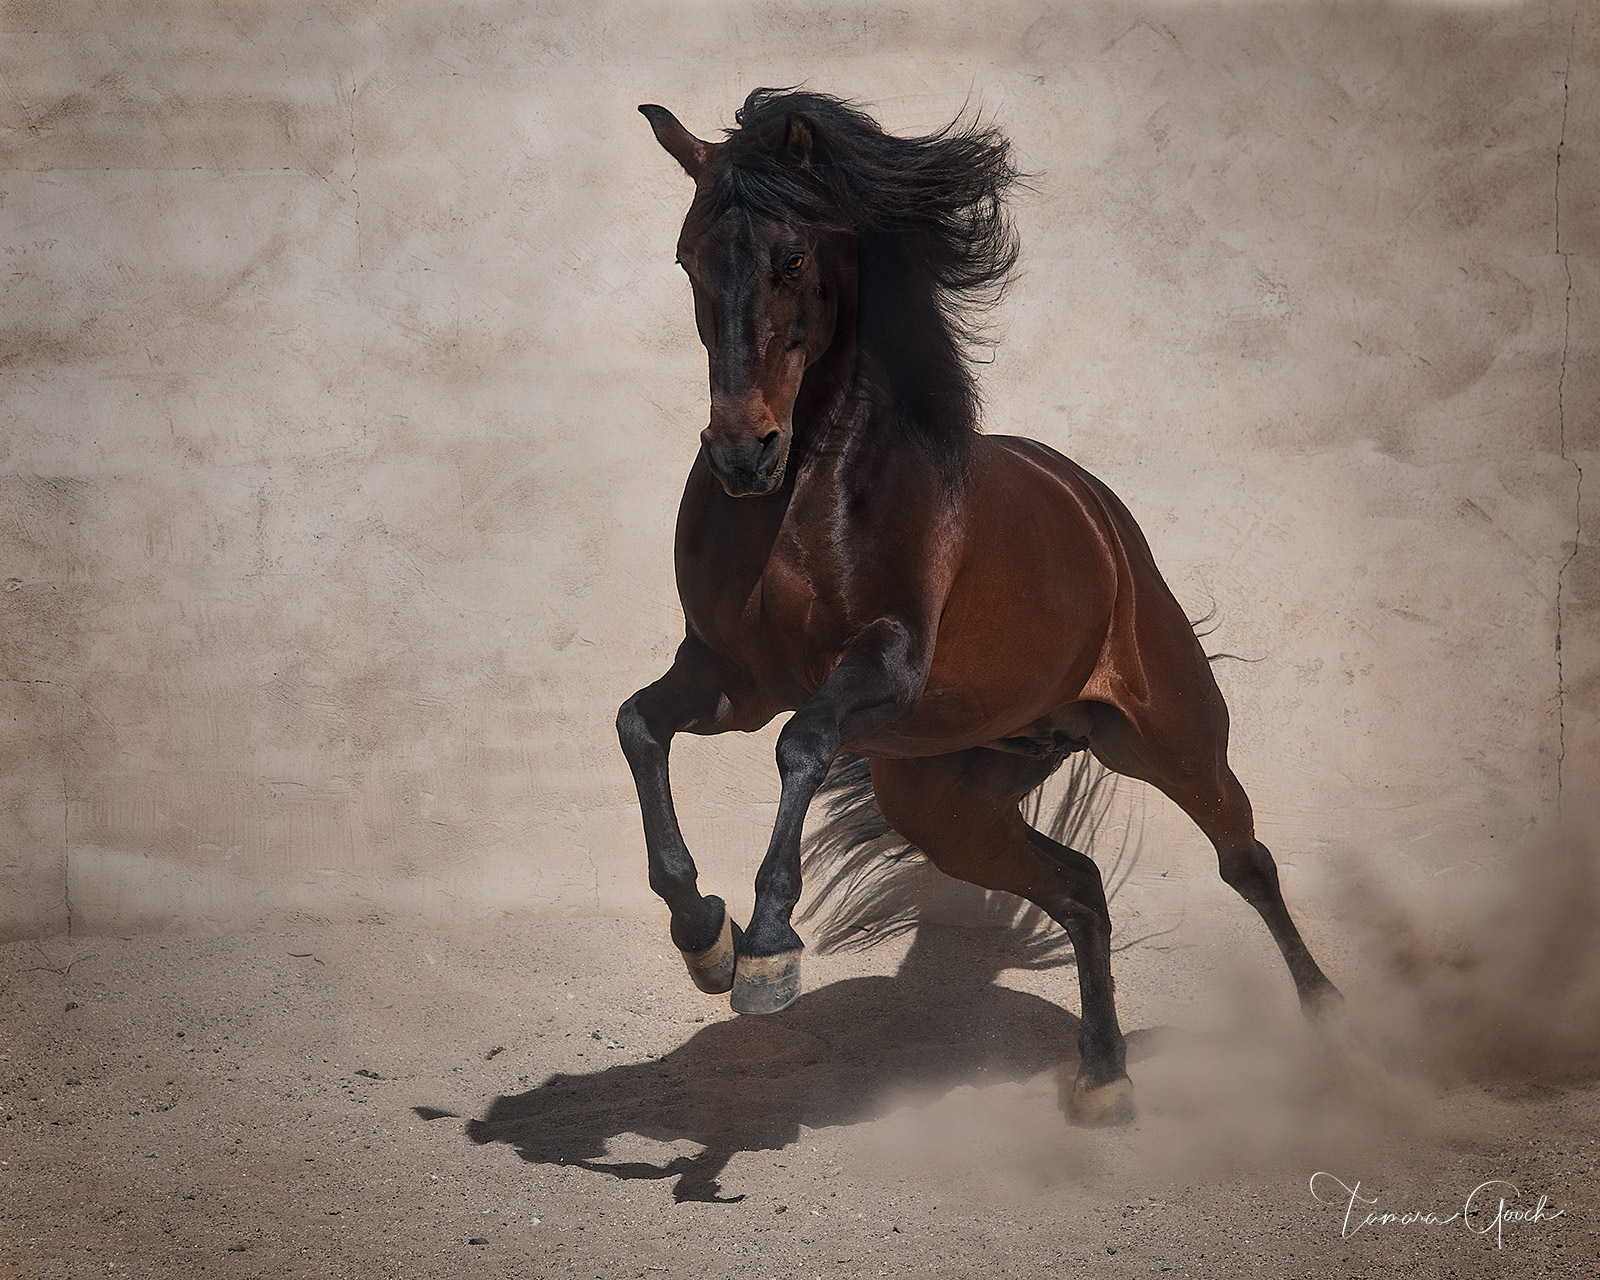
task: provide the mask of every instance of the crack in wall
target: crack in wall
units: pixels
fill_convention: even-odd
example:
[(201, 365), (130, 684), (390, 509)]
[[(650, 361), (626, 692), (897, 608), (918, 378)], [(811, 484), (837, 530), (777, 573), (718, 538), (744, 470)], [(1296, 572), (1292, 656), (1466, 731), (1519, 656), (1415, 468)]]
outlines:
[(1582, 535), (1582, 467), (1567, 451), (1564, 389), (1570, 345), (1571, 306), (1573, 289), (1570, 255), (1561, 245), (1561, 207), (1560, 184), (1570, 98), (1570, 75), (1580, 6), (1575, 3), (1566, 54), (1566, 63), (1563, 74), (1563, 109), (1555, 159), (1554, 188), (1554, 219), (1555, 251), (1563, 265), (1566, 283), (1561, 354), (1557, 385), (1559, 454), (1562, 459), (1570, 462), (1576, 473), (1574, 505), (1574, 532), (1571, 549), (1558, 570), (1556, 586), (1556, 620), (1555, 653), (1557, 688), (1558, 735), (1556, 765), (1556, 808), (1558, 817), (1562, 812), (1566, 750), (1566, 728), (1565, 721), (1566, 689), (1562, 650), (1565, 578), (1577, 555)]
[(358, 182), (359, 172), (354, 111), (355, 97), (359, 90), (359, 83), (352, 86), (348, 108), (352, 163), (352, 173), (350, 184), (355, 206), (354, 221), (356, 238), (358, 271), (363, 268), (360, 220), (361, 205)]

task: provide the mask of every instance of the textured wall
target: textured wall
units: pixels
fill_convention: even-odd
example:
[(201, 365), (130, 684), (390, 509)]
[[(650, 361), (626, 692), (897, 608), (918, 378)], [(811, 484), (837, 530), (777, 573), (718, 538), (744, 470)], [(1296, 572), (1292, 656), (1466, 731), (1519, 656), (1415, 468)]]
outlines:
[[(1268, 838), (1290, 864), (1350, 845), (1425, 871), (1482, 861), (1592, 785), (1600, 727), (1600, 553), (1589, 541), (1600, 461), (1600, 7), (1577, 0), (1501, 5), (969, 5), (329, 4), (106, 5), (12, 2), (0, 18), (0, 581), (0, 935), (221, 922), (292, 908), (327, 916), (368, 905), (443, 918), (529, 904), (637, 906), (646, 894), (633, 796), (610, 730), (615, 704), (666, 666), (681, 623), (670, 579), (671, 517), (704, 415), (704, 364), (671, 248), (690, 189), (633, 107), (657, 100), (712, 137), (751, 86), (800, 82), (867, 100), (894, 130), (935, 128), (970, 100), (1006, 127), (1036, 180), (1017, 205), (1025, 262), (986, 381), (991, 428), (1037, 435), (1070, 452), (1123, 493), (1193, 614), (1216, 608), (1214, 647), (1259, 660), (1218, 668), (1235, 710), (1235, 757)], [(675, 751), (686, 825), (720, 884), (747, 879), (776, 795), (770, 732)], [(1151, 805), (1163, 857), (1206, 872), (1200, 839)]]

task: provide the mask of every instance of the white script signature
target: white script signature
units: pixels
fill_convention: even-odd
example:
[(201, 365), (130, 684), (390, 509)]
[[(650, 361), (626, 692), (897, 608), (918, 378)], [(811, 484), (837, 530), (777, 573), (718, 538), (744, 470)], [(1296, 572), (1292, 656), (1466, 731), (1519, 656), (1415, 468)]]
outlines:
[(1471, 1233), (1486, 1237), (1493, 1232), (1497, 1248), (1504, 1248), (1504, 1227), (1513, 1224), (1548, 1222), (1564, 1216), (1565, 1210), (1550, 1208), (1548, 1196), (1541, 1194), (1533, 1207), (1515, 1208), (1512, 1203), (1521, 1193), (1511, 1182), (1499, 1179), (1482, 1182), (1467, 1195), (1461, 1208), (1449, 1213), (1436, 1210), (1377, 1211), (1378, 1197), (1363, 1196), (1359, 1179), (1351, 1186), (1332, 1174), (1320, 1170), (1310, 1178), (1310, 1193), (1319, 1203), (1345, 1206), (1340, 1238), (1347, 1238), (1368, 1226), (1411, 1225), (1440, 1226), (1458, 1222)]

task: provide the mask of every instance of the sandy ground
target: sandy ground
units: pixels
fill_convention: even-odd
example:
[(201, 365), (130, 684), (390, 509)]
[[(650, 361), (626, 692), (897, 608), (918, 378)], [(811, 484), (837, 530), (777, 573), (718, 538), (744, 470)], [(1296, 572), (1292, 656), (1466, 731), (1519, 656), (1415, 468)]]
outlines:
[[(1055, 1067), (1074, 1058), (1075, 974), (1024, 953), (1006, 932), (932, 925), (864, 954), (807, 957), (806, 994), (782, 1015), (743, 1019), (691, 987), (659, 921), (581, 916), (498, 922), (448, 934), (381, 919), (221, 936), (62, 937), (0, 948), (0, 1274), (6, 1277), (177, 1276), (655, 1277), (1016, 1276), (1532, 1277), (1600, 1275), (1600, 1092), (1591, 1041), (1536, 1030), (1595, 1017), (1594, 990), (1537, 972), (1577, 1004), (1540, 1003), (1525, 967), (1486, 971), (1460, 950), (1434, 966), (1425, 947), (1359, 945), (1326, 921), (1309, 928), (1350, 995), (1346, 1025), (1324, 1033), (1300, 1022), (1287, 979), (1243, 906), (1218, 895), (1185, 913), (1186, 926), (1131, 945), (1115, 959), (1141, 1119), (1118, 1132), (1070, 1129), (1057, 1108)], [(1473, 1189), (1490, 1180), (1469, 1221), (1360, 1223), (1367, 1212), (1459, 1214)], [(1494, 1222), (1501, 1198), (1540, 1220)], [(1364, 1203), (1344, 1231), (1348, 1194), (1358, 1181)], [(1377, 922), (1391, 942), (1407, 932), (1393, 918)]]

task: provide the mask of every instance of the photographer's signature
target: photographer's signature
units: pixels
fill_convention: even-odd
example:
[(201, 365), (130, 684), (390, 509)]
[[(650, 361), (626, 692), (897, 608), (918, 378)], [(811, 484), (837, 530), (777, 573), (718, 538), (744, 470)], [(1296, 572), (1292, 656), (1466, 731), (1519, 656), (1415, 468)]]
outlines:
[(1459, 1223), (1469, 1232), (1486, 1237), (1492, 1233), (1497, 1248), (1503, 1248), (1506, 1226), (1552, 1221), (1565, 1215), (1565, 1210), (1550, 1208), (1549, 1197), (1541, 1193), (1535, 1205), (1518, 1207), (1515, 1203), (1522, 1194), (1514, 1184), (1502, 1179), (1487, 1180), (1470, 1191), (1459, 1209), (1447, 1213), (1441, 1210), (1377, 1211), (1378, 1197), (1362, 1195), (1359, 1179), (1352, 1187), (1331, 1173), (1320, 1171), (1310, 1177), (1310, 1193), (1319, 1203), (1344, 1206), (1341, 1238), (1347, 1238), (1370, 1226), (1443, 1226)]

